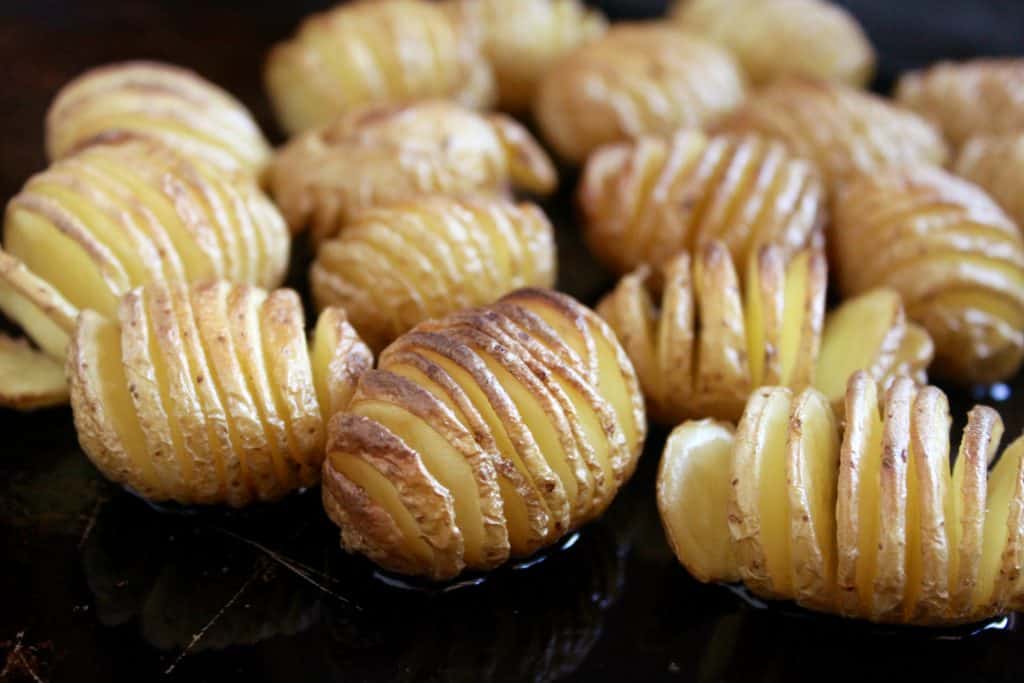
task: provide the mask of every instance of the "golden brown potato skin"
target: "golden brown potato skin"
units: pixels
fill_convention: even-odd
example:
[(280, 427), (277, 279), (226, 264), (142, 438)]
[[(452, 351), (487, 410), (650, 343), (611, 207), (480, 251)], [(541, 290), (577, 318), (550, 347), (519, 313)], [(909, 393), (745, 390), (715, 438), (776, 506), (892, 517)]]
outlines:
[(359, 334), (377, 351), (425, 319), (443, 316), (463, 308), (489, 304), (505, 293), (524, 287), (554, 287), (556, 260), (553, 230), (542, 210), (535, 205), (485, 197), (457, 199), (433, 196), (365, 210), (344, 226), (339, 236), (322, 244), (310, 272), (313, 295), (319, 308), (331, 305), (343, 307)]
[(275, 46), (268, 56), (264, 74), (267, 90), (281, 127), (292, 135), (324, 124), (360, 105), (375, 103), (405, 103), (428, 98), (450, 99), (475, 109), (490, 106), (495, 98), (494, 76), (480, 51), (477, 35), (440, 6), (424, 0), (367, 0), (344, 4), (306, 19), (292, 38)]
[(104, 475), (152, 501), (243, 506), (257, 500), (272, 500), (318, 481), (323, 456), (325, 412), (320, 396), (351, 396), (358, 376), (372, 365), (372, 355), (337, 311), (324, 313), (336, 330), (317, 329), (335, 344), (324, 356), (337, 356), (324, 364), (312, 364), (307, 348), (301, 301), (291, 289), (271, 292), (221, 281), (195, 285), (156, 283), (129, 291), (120, 301), (117, 322), (88, 311), (81, 314), (69, 353), (67, 366), (75, 424), (83, 450)]
[(839, 81), (855, 87), (864, 87), (872, 77), (876, 60), (873, 48), (854, 17), (837, 5), (819, 0), (679, 0), (672, 15), (683, 27), (718, 43), (733, 52), (752, 84), (758, 87), (783, 77), (797, 76)]
[(830, 242), (839, 283), (845, 296), (878, 286), (887, 286), (901, 293), (909, 316), (927, 329), (936, 344), (936, 373), (963, 382), (1002, 380), (1016, 373), (1024, 356), (1024, 248), (1018, 228), (990, 198), (977, 187), (936, 167), (918, 166), (879, 172), (854, 179), (837, 198)]
[(567, 161), (580, 164), (588, 154), (602, 145), (647, 135), (666, 135), (680, 128), (700, 128), (711, 123), (740, 104), (744, 94), (744, 82), (738, 67), (728, 52), (707, 40), (683, 31), (667, 22), (616, 24), (601, 38), (583, 46), (557, 62), (541, 81), (534, 110), (545, 140)]
[(997, 201), (1019, 227), (1024, 226), (1024, 186), (1024, 132), (1001, 135), (982, 135), (968, 139), (961, 147), (954, 166), (956, 174), (978, 185)]
[(348, 410), (330, 421), (323, 487), (324, 509), (341, 530), (342, 547), (363, 554), (387, 570), (439, 580), (455, 576), (465, 569), (489, 570), (513, 557), (524, 557), (601, 514), (635, 468), (646, 430), (643, 405), (631, 364), (608, 327), (595, 314), (568, 297), (545, 289), (513, 292), (495, 304), (422, 324), (384, 350), (377, 369), (363, 375)]
[(813, 165), (790, 154), (781, 143), (755, 135), (709, 137), (698, 131), (679, 131), (669, 139), (645, 137), (635, 142), (604, 146), (587, 159), (577, 196), (585, 220), (585, 238), (592, 252), (612, 271), (622, 274), (644, 263), (659, 266), (683, 249), (696, 253), (711, 240), (723, 241), (741, 265), (761, 245), (771, 242), (784, 246), (787, 255), (820, 238), (825, 219), (825, 191)]
[[(1018, 609), (1024, 599), (1024, 584), (1020, 581), (1024, 535), (1024, 441), (1021, 437), (998, 453), (1004, 427), (997, 412), (978, 405), (970, 412), (955, 464), (950, 468), (950, 415), (947, 397), (935, 387), (917, 388), (909, 378), (899, 378), (884, 392), (866, 373), (856, 373), (848, 385), (842, 439), (824, 398), (811, 390), (797, 396), (784, 387), (762, 388), (751, 397), (720, 476), (732, 485), (729, 503), (713, 513), (728, 517), (729, 536), (719, 541), (733, 545), (735, 566), (717, 569), (723, 576), (702, 576), (702, 580), (727, 581), (739, 576), (750, 590), (764, 598), (793, 600), (806, 608), (874, 622), (934, 626), (974, 623)], [(812, 431), (832, 434), (827, 444), (801, 438)], [(686, 520), (687, 502), (676, 498), (674, 513)], [(771, 405), (781, 405), (784, 419), (771, 420)], [(672, 499), (660, 489), (669, 480), (659, 475), (659, 498)], [(694, 502), (693, 515), (707, 515), (709, 510)], [(812, 402), (819, 408), (812, 412), (803, 410)]]
[(377, 106), (364, 108), (341, 117), (328, 126), (297, 137), (280, 151), (269, 169), (270, 190), (294, 233), (311, 226), (315, 241), (331, 237), (361, 208), (431, 194), (461, 195), (478, 192), (501, 193), (513, 186), (544, 195), (554, 190), (558, 174), (543, 149), (521, 125), (505, 115), (482, 115), (453, 103), (436, 100), (405, 106)]
[(720, 132), (753, 132), (781, 140), (798, 156), (815, 162), (830, 183), (838, 183), (854, 173), (865, 173), (892, 166), (914, 163), (944, 164), (948, 155), (945, 144), (936, 129), (924, 119), (913, 113), (895, 106), (877, 96), (839, 84), (807, 79), (787, 78), (775, 82), (758, 91), (717, 127)]
[(1024, 59), (977, 59), (964, 62), (942, 62), (923, 70), (911, 72), (901, 77), (894, 92), (898, 103), (934, 121), (955, 148), (963, 144), (973, 135), (1009, 134), (1024, 130)]
[(587, 8), (581, 0), (444, 0), (448, 7), (481, 34), (483, 51), (493, 68), (497, 84), (499, 106), (506, 111), (521, 113), (528, 111), (532, 104), (539, 81), (558, 59), (583, 44), (601, 36), (607, 30), (607, 21), (599, 11)]
[(218, 278), (273, 287), (281, 282), (288, 262), (289, 242), (287, 227), (276, 209), (250, 178), (228, 176), (213, 166), (179, 154), (151, 139), (126, 136), (90, 146), (32, 177), (7, 206), (4, 228), (4, 248), (78, 309), (92, 309), (107, 316), (114, 316), (119, 296), (137, 285), (159, 280), (177, 282)]
[(270, 147), (252, 116), (241, 103), (225, 91), (190, 70), (158, 62), (130, 61), (107, 65), (89, 70), (63, 86), (51, 104), (46, 117), (46, 150), (51, 161), (63, 158), (91, 142), (128, 133), (156, 138), (174, 149), (217, 166), (228, 172), (246, 172), (257, 176), (270, 158)]

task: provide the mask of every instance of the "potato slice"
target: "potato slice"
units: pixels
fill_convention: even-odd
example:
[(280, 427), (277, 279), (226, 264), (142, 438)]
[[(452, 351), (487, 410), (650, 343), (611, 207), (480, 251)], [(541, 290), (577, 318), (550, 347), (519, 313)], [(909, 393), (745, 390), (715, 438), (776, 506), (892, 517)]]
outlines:
[(664, 406), (660, 410), (671, 415), (685, 414), (687, 406), (693, 406), (696, 384), (695, 329), (696, 303), (693, 298), (691, 260), (688, 252), (682, 252), (665, 266), (665, 287), (662, 302), (662, 312), (657, 329), (658, 351), (655, 374), (660, 399), (651, 403)]
[(0, 311), (12, 321), (18, 324), (40, 349), (62, 363), (65, 357), (70, 335), (74, 330), (78, 309), (69, 302), (51, 285), (34, 274), (17, 258), (0, 249)]
[(849, 616), (869, 616), (877, 563), (879, 466), (881, 462), (882, 428), (876, 384), (865, 371), (858, 371), (850, 378), (845, 401), (846, 428), (841, 448), (836, 507), (837, 530), (837, 608), (840, 613)]
[(15, 408), (21, 410), (32, 410), (67, 403), (69, 396), (69, 389), (65, 378), (63, 364), (43, 353), (33, 348), (23, 339), (17, 340), (0, 333), (0, 406)]
[(752, 253), (747, 268), (745, 311), (745, 329), (747, 340), (750, 386), (775, 385), (782, 384), (781, 352), (787, 289), (786, 269), (782, 250), (776, 246), (766, 245)]
[(987, 500), (982, 551), (974, 609), (979, 616), (1003, 612), (1011, 607), (1011, 602), (1021, 570), (1023, 550), (1021, 543), (1021, 531), (1024, 527), (1024, 437), (1020, 437), (1005, 450), (992, 470), (988, 481)]
[(907, 326), (900, 295), (894, 290), (879, 288), (846, 301), (827, 316), (815, 373), (815, 386), (825, 394), (833, 405), (837, 405), (843, 398), (850, 376), (857, 370), (864, 370), (875, 380), (882, 380), (897, 363), (897, 356), (906, 333)]
[(373, 356), (368, 347), (364, 344), (348, 321), (344, 309), (336, 307), (328, 307), (319, 315), (313, 335), (310, 353), (314, 381), (321, 411), (326, 421), (348, 405), (359, 377), (373, 366)]
[(760, 388), (751, 397), (738, 428), (729, 509), (729, 529), (735, 544), (740, 575), (750, 588), (761, 595), (789, 598), (792, 594), (792, 577), (790, 547), (790, 507), (786, 487), (786, 451), (792, 394), (787, 388)]
[(786, 286), (780, 349), (781, 382), (797, 391), (811, 385), (815, 375), (815, 361), (819, 356), (823, 325), (825, 318), (825, 304), (827, 285), (827, 261), (821, 248), (811, 248), (798, 253), (789, 264), (786, 271)]
[(667, 538), (678, 559), (694, 577), (703, 582), (715, 581), (734, 582), (740, 579), (735, 552), (728, 525), (728, 511), (735, 439), (731, 425), (710, 420), (686, 422), (675, 429), (668, 438), (659, 467), (657, 481), (657, 503)]
[(791, 421), (786, 456), (786, 484), (789, 500), (792, 579), (796, 602), (817, 609), (828, 609), (832, 603), (835, 590), (835, 537), (836, 486), (840, 446), (838, 428), (831, 406), (823, 395), (812, 389), (806, 389), (796, 400)]

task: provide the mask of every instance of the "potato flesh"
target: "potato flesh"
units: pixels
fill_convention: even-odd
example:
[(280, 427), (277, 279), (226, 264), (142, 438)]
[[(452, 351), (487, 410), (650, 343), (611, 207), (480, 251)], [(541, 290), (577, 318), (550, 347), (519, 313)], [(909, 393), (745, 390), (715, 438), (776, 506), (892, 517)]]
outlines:
[(243, 506), (256, 499), (271, 500), (318, 480), (324, 440), (323, 419), (317, 397), (317, 382), (325, 383), (328, 397), (352, 393), (337, 383), (356, 383), (356, 374), (370, 366), (370, 354), (350, 329), (336, 321), (337, 335), (351, 340), (333, 355), (348, 354), (351, 371), (335, 373), (325, 380), (315, 377), (306, 349), (300, 302), (294, 294), (270, 294), (240, 285), (209, 283), (190, 289), (184, 285), (153, 284), (132, 291), (121, 300), (119, 324), (102, 322), (95, 313), (80, 319), (73, 341), (68, 365), (76, 424), (84, 450), (105, 476), (132, 488), (150, 500)]
[[(970, 414), (960, 452), (950, 471), (948, 437), (950, 418), (946, 397), (935, 387), (917, 388), (909, 378), (898, 378), (888, 389), (880, 407), (876, 382), (860, 370), (851, 379), (846, 399), (846, 427), (841, 444), (827, 398), (811, 388), (795, 398), (784, 388), (758, 389), (748, 406), (734, 441), (723, 440), (717, 450), (700, 451), (708, 440), (706, 423), (687, 422), (675, 431), (667, 447), (659, 476), (659, 507), (670, 541), (681, 561), (701, 581), (744, 581), (753, 592), (768, 598), (794, 600), (806, 607), (876, 622), (930, 625), (970, 623), (999, 615), (1021, 604), (1024, 522), (1024, 437), (1010, 445), (989, 473), (1003, 430), (997, 412), (977, 407)], [(731, 467), (731, 493), (726, 512), (719, 509), (717, 499), (703, 496), (721, 473), (705, 463)], [(715, 540), (694, 540), (698, 534), (716, 534)]]
[(0, 405), (24, 410), (28, 410), (66, 403), (69, 395), (62, 364), (45, 354), (32, 348), (23, 340), (15, 340), (5, 335), (0, 334)]
[[(331, 516), (342, 528), (342, 546), (367, 554), (388, 569), (440, 579), (454, 576), (465, 568), (490, 569), (512, 557), (528, 555), (601, 513), (633, 470), (644, 435), (643, 412), (631, 367), (609, 330), (593, 314), (569, 298), (544, 290), (521, 290), (484, 309), (472, 309), (424, 323), (389, 346), (380, 359), (379, 368), (363, 378), (343, 419), (332, 424), (324, 497), (339, 507)], [(365, 451), (349, 446), (359, 417), (407, 447), (410, 468), (422, 466), (430, 478), (423, 482), (452, 505), (451, 521), (418, 520), (416, 539), (442, 533), (460, 542), (434, 547), (433, 559), (408, 562), (403, 540), (349, 521), (359, 515), (355, 500), (340, 489), (333, 463), (360, 459), (398, 487), (413, 485), (401, 472), (382, 469), (372, 447)], [(419, 498), (379, 497), (365, 487), (362, 492), (393, 519), (406, 518)], [(406, 389), (384, 394), (374, 387), (394, 382)]]

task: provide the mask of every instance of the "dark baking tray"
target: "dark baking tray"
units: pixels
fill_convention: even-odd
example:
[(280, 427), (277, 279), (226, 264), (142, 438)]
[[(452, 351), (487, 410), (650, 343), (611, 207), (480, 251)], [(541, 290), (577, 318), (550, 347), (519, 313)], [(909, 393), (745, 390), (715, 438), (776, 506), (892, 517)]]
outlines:
[[(699, 585), (676, 564), (663, 539), (653, 501), (653, 476), (665, 432), (654, 430), (637, 475), (604, 518), (530, 565), (504, 569), (479, 582), (436, 588), (388, 585), (368, 563), (339, 551), (335, 529), (324, 519), (315, 489), (276, 505), (241, 512), (157, 510), (102, 480), (79, 451), (66, 408), (28, 415), (0, 410), (0, 681), (519, 681), (523, 680), (822, 681), (842, 680), (1015, 681), (1024, 679), (1024, 633), (1014, 632), (1012, 620), (980, 633), (882, 630), (782, 609), (760, 610), (724, 588)], [(0, 197), (10, 198), (29, 174), (43, 167), (42, 122), (47, 103), (60, 84), (91, 65), (140, 56), (188, 65), (234, 92), (253, 108), (267, 131), (275, 131), (260, 85), (260, 64), (269, 45), (291, 32), (300, 17), (329, 3), (306, 2), (49, 0), (0, 4)], [(930, 1), (858, 0), (845, 3), (863, 20), (882, 57), (876, 87), (886, 91), (898, 72), (939, 59), (987, 54), (1024, 54), (1024, 2), (987, 0)], [(562, 288), (592, 304), (612, 281), (585, 253), (574, 226), (571, 195), (576, 176), (566, 172), (560, 196), (545, 205), (558, 227)], [(975, 399), (998, 407), (1012, 436), (1023, 429), (1024, 377), (1004, 387), (948, 388), (959, 418)], [(604, 2), (612, 16), (644, 16), (660, 11), (661, 1)], [(304, 254), (298, 253), (291, 284), (304, 288)]]

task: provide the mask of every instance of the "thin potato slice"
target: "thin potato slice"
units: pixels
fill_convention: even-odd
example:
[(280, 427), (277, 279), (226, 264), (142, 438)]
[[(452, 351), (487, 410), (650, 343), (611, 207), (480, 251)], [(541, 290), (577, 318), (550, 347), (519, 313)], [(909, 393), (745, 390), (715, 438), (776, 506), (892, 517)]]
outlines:
[(71, 334), (78, 314), (78, 309), (69, 302), (51, 285), (31, 272), (18, 258), (0, 249), (0, 311), (11, 320), (21, 326), (43, 351), (59, 361), (63, 361)]
[(703, 582), (715, 581), (732, 582), (740, 580), (735, 553), (728, 526), (728, 506), (731, 487), (732, 461), (735, 438), (730, 425), (709, 420), (685, 423), (674, 429), (667, 441), (659, 467), (657, 483), (657, 504), (668, 540), (679, 560), (694, 577)]
[(34, 349), (23, 339), (17, 340), (0, 333), (0, 406), (14, 408), (20, 410), (30, 410), (64, 404), (69, 400), (69, 389), (65, 379), (63, 365), (44, 353)]
[(974, 609), (977, 614), (999, 613), (1008, 609), (1022, 567), (1022, 553), (1021, 532), (1024, 525), (1024, 440), (1022, 436), (1005, 449), (991, 472), (988, 484), (982, 553)]

